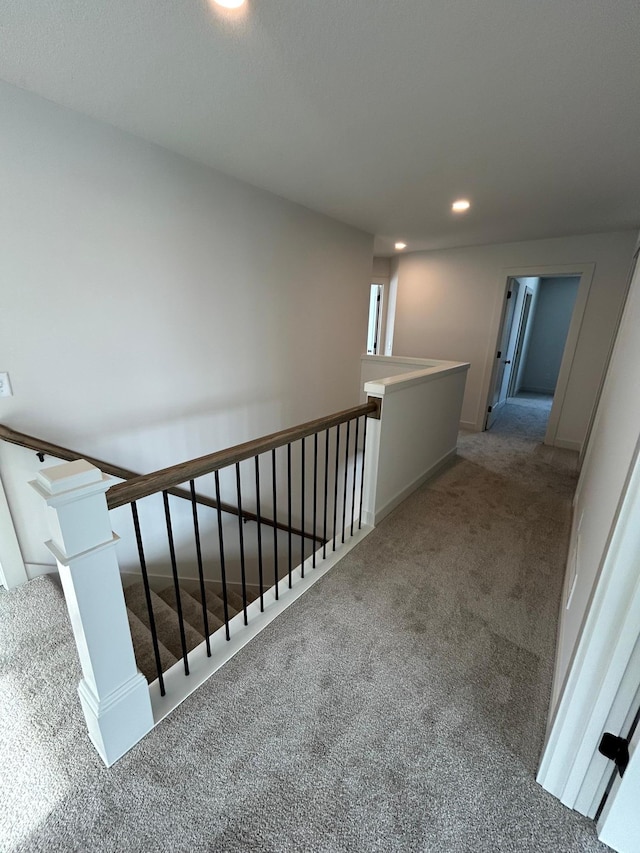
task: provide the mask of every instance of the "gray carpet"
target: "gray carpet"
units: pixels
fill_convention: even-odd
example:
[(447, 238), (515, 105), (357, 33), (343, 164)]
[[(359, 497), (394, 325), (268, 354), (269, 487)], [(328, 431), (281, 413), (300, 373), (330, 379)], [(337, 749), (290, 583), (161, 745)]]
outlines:
[(533, 392), (520, 391), (515, 397), (508, 398), (509, 404), (522, 404), (530, 407), (532, 406), (545, 409), (550, 412), (553, 402), (553, 395)]
[(575, 486), (575, 455), (540, 446), (546, 412), (535, 407), (508, 405), (490, 433), (462, 435), (458, 462), (396, 509), (366, 540), (112, 769), (104, 768), (87, 739), (75, 690), (79, 673), (60, 594), (48, 578), (0, 596), (2, 667), (1, 773), (4, 803), (0, 813), (0, 848), (5, 851), (451, 851), (602, 851), (591, 824), (546, 794), (533, 780), (543, 740), (551, 682), (553, 649), (568, 530), (570, 496)]

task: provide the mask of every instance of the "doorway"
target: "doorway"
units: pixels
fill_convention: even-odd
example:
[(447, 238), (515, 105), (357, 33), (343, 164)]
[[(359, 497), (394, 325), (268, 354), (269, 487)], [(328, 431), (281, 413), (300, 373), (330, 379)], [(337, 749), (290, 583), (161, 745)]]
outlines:
[(499, 417), (505, 406), (533, 408), (546, 412), (545, 422), (549, 421), (563, 362), (566, 345), (579, 291), (581, 276), (576, 274), (561, 274), (537, 276), (512, 276), (508, 279), (505, 303), (499, 335), (490, 398), (485, 421), (485, 429), (490, 429)]
[(372, 355), (379, 355), (381, 350), (382, 334), (383, 302), (383, 285), (378, 283), (372, 283), (370, 291), (369, 316), (367, 343), (367, 354)]

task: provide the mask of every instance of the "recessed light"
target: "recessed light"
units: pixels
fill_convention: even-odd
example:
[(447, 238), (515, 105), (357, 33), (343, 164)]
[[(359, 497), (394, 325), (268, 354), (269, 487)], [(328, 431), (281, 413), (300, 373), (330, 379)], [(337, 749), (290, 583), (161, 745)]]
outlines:
[(245, 0), (213, 0), (216, 4), (225, 8), (232, 9), (236, 9), (245, 4)]
[(395, 245), (395, 249), (398, 250), (402, 250), (406, 248), (407, 244), (403, 242), (396, 242)]
[(471, 206), (469, 201), (465, 199), (460, 199), (455, 201), (452, 205), (452, 212), (464, 212), (468, 210)]

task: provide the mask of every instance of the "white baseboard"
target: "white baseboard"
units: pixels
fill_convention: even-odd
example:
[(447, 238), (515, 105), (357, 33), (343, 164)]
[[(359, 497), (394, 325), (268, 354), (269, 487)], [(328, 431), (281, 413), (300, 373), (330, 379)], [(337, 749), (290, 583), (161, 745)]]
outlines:
[(33, 580), (37, 577), (47, 574), (58, 574), (58, 567), (54, 564), (45, 564), (25, 563), (25, 567), (29, 580)]
[(375, 526), (409, 496), (422, 485), (433, 477), (442, 469), (448, 465), (457, 455), (457, 447), (455, 447), (446, 453), (425, 472), (413, 481), (380, 509), (376, 511), (375, 520)]
[(474, 431), (478, 431), (476, 422), (464, 421), (459, 421), (459, 429), (464, 430)]
[(561, 439), (556, 438), (553, 443), (553, 446), (564, 449), (580, 452), (582, 449), (582, 443), (580, 442), (572, 441)]
[(570, 530), (570, 538), (566, 546), (566, 552), (564, 560), (564, 576), (556, 630), (556, 638), (554, 668), (553, 673), (551, 700), (550, 704), (545, 737), (545, 746), (548, 741), (562, 689), (560, 670), (560, 651), (564, 646), (564, 637), (566, 629), (566, 622), (565, 615), (569, 589), (568, 590), (571, 573), (570, 564), (572, 553), (571, 547), (574, 533), (575, 515), (575, 509), (572, 505), (571, 511)]
[(521, 386), (517, 393), (531, 393), (544, 395), (549, 396), (554, 396), (556, 389), (554, 388), (550, 389), (546, 388), (528, 387)]

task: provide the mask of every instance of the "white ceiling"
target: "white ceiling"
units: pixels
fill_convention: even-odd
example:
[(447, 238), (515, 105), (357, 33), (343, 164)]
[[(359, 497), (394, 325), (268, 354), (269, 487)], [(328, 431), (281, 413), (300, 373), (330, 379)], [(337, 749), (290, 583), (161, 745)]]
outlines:
[[(0, 78), (378, 235), (377, 252), (390, 253), (394, 239), (405, 238), (410, 249), (468, 245), (636, 227), (640, 225), (640, 7), (638, 0), (249, 0), (244, 14), (218, 12), (205, 0), (3, 0), (0, 15)], [(472, 199), (473, 210), (461, 218), (450, 213), (450, 202), (461, 195)]]

